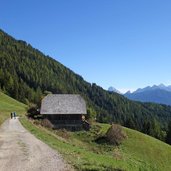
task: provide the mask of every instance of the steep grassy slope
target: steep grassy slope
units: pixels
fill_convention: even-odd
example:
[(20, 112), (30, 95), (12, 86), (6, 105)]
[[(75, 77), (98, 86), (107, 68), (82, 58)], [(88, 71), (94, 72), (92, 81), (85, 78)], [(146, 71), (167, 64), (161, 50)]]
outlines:
[(17, 112), (18, 115), (24, 114), (26, 111), (26, 105), (17, 101), (14, 99), (0, 92), (0, 123), (1, 125), (3, 121), (9, 117), (10, 117), (10, 113), (14, 111)]
[[(22, 124), (36, 136), (43, 141), (53, 148), (57, 150), (70, 162), (79, 170), (111, 170), (118, 169), (132, 171), (132, 170), (137, 171), (143, 170), (150, 171), (154, 170), (157, 171), (171, 171), (171, 146), (168, 145), (158, 140), (136, 131), (124, 127), (124, 129), (128, 137), (123, 143), (120, 147), (116, 147), (102, 143), (103, 144), (98, 144), (94, 141), (100, 136), (103, 136), (109, 127), (111, 125), (94, 123), (89, 133), (84, 131), (73, 133), (74, 132), (58, 131), (54, 131), (45, 129), (40, 126), (36, 126), (29, 121), (25, 118), (22, 119)], [(0, 92), (0, 124), (4, 119), (8, 118), (11, 111), (15, 111), (19, 114), (25, 114), (26, 105), (19, 102)]]
[(64, 157), (67, 161), (74, 165), (76, 169), (80, 170), (107, 171), (116, 171), (114, 170), (121, 171), (123, 170), (128, 171), (171, 171), (171, 146), (151, 137), (141, 133), (124, 127), (124, 129), (128, 137), (121, 146), (117, 147), (112, 146), (104, 143), (98, 144), (95, 141), (99, 136), (105, 134), (110, 125), (106, 124), (94, 124), (89, 132), (75, 132), (77, 133), (62, 131), (56, 131), (48, 130), (40, 126), (36, 126), (25, 118), (22, 118), (22, 124), (29, 130), (37, 137), (46, 143), (53, 148), (59, 151)]
[(125, 158), (130, 159), (134, 162), (141, 166), (139, 170), (164, 170), (166, 171), (171, 170), (171, 164), (170, 166), (171, 158), (171, 146), (160, 141), (149, 136), (133, 130), (125, 128), (128, 136), (129, 137), (127, 141), (125, 141), (121, 147), (121, 148), (126, 155), (125, 154)]

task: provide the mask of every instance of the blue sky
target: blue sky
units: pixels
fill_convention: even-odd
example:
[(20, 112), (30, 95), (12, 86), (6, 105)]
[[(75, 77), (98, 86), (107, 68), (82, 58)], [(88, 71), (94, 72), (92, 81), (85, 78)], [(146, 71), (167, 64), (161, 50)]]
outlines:
[(140, 87), (144, 87), (150, 85), (163, 83), (167, 85), (171, 83), (171, 1), (167, 0), (78, 0), (17, 0), (13, 1), (9, 0), (0, 0), (0, 28), (15, 37), (26, 41), (46, 54), (54, 58), (77, 73), (83, 76), (85, 80), (96, 83), (106, 89), (111, 86), (123, 91), (129, 89), (133, 90)]

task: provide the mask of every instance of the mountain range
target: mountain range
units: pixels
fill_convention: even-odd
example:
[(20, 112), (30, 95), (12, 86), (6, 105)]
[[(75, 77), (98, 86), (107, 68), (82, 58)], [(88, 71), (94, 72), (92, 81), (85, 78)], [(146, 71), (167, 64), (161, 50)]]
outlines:
[(147, 86), (147, 87), (140, 89), (142, 88), (140, 88), (135, 91), (131, 93), (130, 91), (124, 94), (124, 96), (128, 98), (129, 99), (137, 101), (146, 102), (152, 102), (162, 104), (171, 105), (171, 87), (170, 85), (168, 86), (163, 85), (165, 84), (161, 84), (159, 85)]

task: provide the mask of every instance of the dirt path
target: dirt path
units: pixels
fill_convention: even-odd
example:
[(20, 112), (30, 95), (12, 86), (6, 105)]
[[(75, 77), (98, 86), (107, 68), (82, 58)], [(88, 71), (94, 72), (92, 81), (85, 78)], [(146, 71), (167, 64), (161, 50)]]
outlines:
[(66, 164), (60, 155), (55, 151), (29, 133), (20, 123), (18, 119), (11, 119), (4, 122), (0, 129), (0, 171), (69, 171), (73, 170), (70, 166)]

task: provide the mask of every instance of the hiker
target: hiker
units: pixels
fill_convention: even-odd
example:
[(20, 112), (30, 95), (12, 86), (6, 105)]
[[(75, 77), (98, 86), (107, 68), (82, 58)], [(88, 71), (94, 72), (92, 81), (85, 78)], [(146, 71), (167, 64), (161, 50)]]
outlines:
[(13, 117), (13, 112), (11, 112), (11, 120)]
[(14, 119), (16, 119), (16, 112), (14, 112)]

